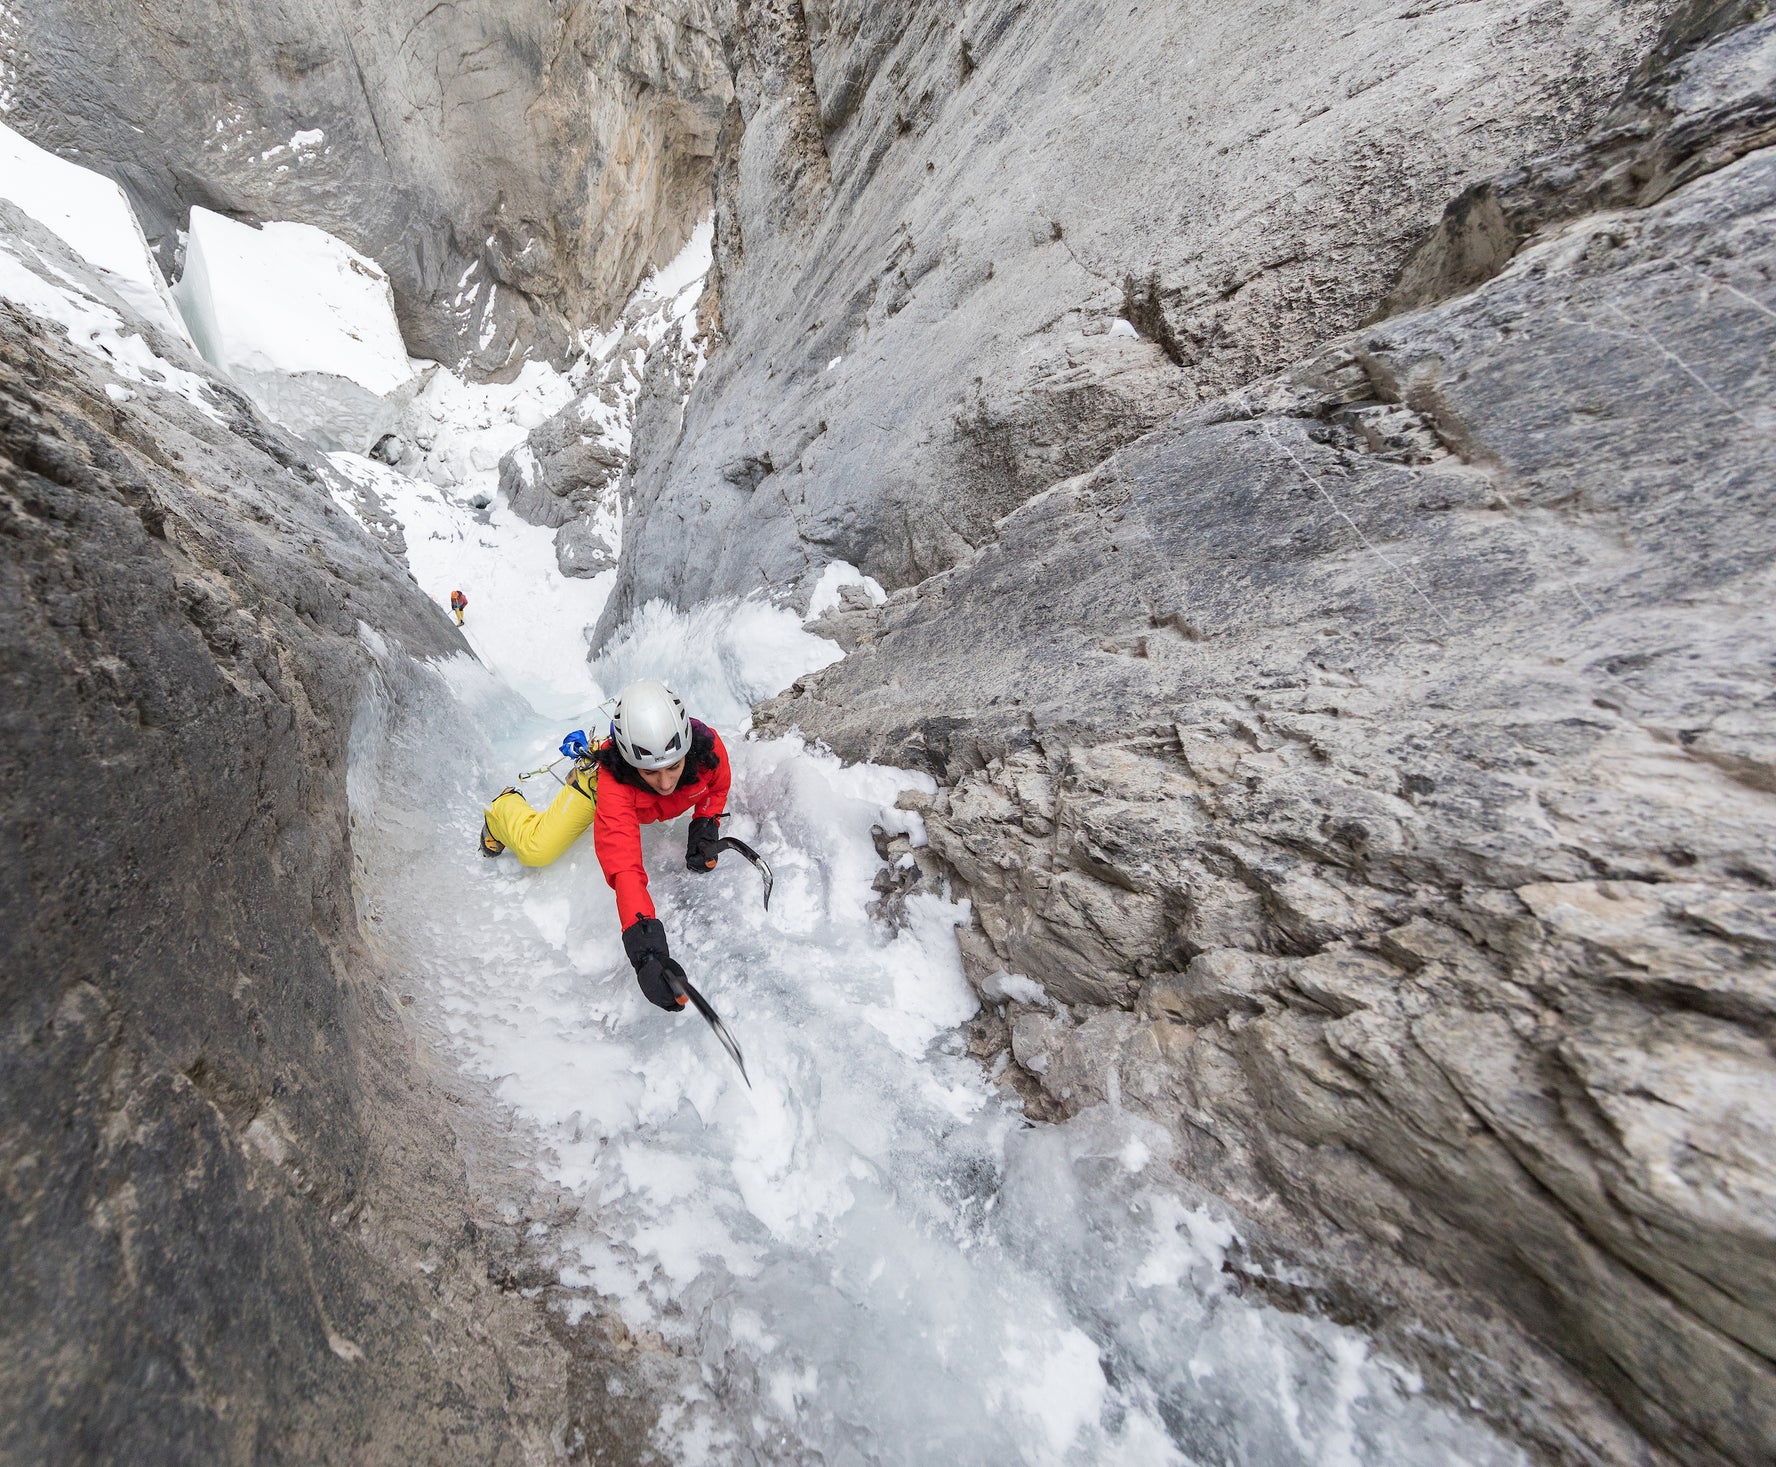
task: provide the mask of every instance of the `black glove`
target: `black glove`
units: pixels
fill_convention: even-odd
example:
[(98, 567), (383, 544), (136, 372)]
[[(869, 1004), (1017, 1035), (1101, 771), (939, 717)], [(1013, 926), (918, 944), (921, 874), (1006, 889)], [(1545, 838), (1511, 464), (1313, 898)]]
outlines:
[(668, 975), (681, 979), (685, 977), (683, 968), (670, 957), (664, 927), (656, 918), (639, 918), (623, 931), (624, 946), (644, 995), (653, 1005), (675, 1013), (684, 1007), (686, 1000), (673, 992)]
[(719, 817), (693, 817), (690, 823), (686, 851), (686, 868), (697, 873), (714, 869), (718, 859)]

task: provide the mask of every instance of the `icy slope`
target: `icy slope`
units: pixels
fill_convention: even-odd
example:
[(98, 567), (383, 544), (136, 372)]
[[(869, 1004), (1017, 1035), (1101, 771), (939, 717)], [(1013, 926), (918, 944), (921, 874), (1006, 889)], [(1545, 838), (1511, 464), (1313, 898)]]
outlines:
[[(877, 837), (921, 840), (917, 817), (894, 807), (918, 776), (869, 766), (848, 768), (792, 739), (748, 743), (740, 731), (752, 700), (837, 654), (788, 613), (755, 603), (722, 603), (686, 616), (653, 607), (592, 669), (605, 691), (644, 671), (665, 678), (722, 730), (736, 761), (733, 832), (757, 845), (778, 872), (769, 914), (754, 871), (730, 857), (708, 877), (682, 869), (682, 828), (649, 829), (644, 848), (672, 946), (747, 1050), (751, 1091), (696, 1018), (660, 1015), (637, 992), (589, 841), (546, 871), (482, 860), (474, 844), (483, 799), (551, 756), (566, 723), (539, 719), (495, 677), (467, 663), (423, 669), (377, 645), (384, 683), (353, 731), (352, 793), (361, 916), (441, 1057), (494, 1091), (538, 1180), (538, 1206), (514, 1219), (554, 1279), (542, 1292), (592, 1349), (617, 1333), (625, 1352), (578, 1414), (641, 1413), (658, 1453), (676, 1463), (1508, 1463), (1517, 1455), (1425, 1399), (1349, 1330), (1249, 1306), (1229, 1292), (1219, 1266), (1234, 1230), (1209, 1210), (1180, 1204), (1163, 1134), (1108, 1105), (1061, 1127), (1030, 1129), (985, 1080), (960, 1027), (975, 1009), (951, 935), (966, 910), (931, 892), (876, 907)], [(532, 629), (565, 663), (580, 650), (559, 622)], [(501, 552), (464, 533), (458, 564)], [(561, 1189), (576, 1205), (565, 1215), (541, 1199)], [(530, 797), (540, 805), (555, 786), (539, 775)]]
[[(688, 614), (652, 603), (588, 666), (586, 641), (612, 580), (563, 577), (551, 564), (550, 535), (494, 498), (499, 459), (582, 393), (585, 379), (535, 366), (510, 385), (471, 388), (440, 370), (414, 405), (399, 465), (336, 452), (336, 495), (406, 560), (429, 596), (469, 593), (466, 633), (481, 659), (419, 665), (364, 626), (377, 673), (352, 725), (349, 783), (358, 916), (436, 1059), (505, 1112), (502, 1123), (466, 1127), (535, 1175), (534, 1206), (509, 1218), (547, 1283), (530, 1284), (601, 1373), (602, 1397), (568, 1403), (573, 1420), (636, 1421), (655, 1452), (674, 1462), (995, 1463), (1508, 1463), (1518, 1454), (1432, 1402), (1349, 1330), (1252, 1306), (1229, 1292), (1221, 1265), (1236, 1231), (1212, 1206), (1181, 1203), (1165, 1135), (1110, 1101), (1059, 1127), (1030, 1128), (967, 1051), (977, 1000), (962, 976), (953, 930), (968, 910), (914, 877), (925, 832), (898, 796), (930, 782), (896, 769), (842, 765), (797, 739), (747, 740), (752, 705), (842, 654), (790, 612), (756, 601), (710, 603)], [(664, 1016), (640, 999), (590, 841), (543, 872), (482, 859), (475, 840), (485, 799), (548, 761), (566, 728), (598, 725), (601, 699), (641, 675), (662, 676), (725, 735), (736, 764), (731, 830), (763, 851), (778, 877), (769, 913), (755, 872), (731, 858), (710, 876), (683, 870), (682, 828), (650, 829), (643, 842), (673, 949), (747, 1049), (750, 1090), (695, 1016)], [(813, 610), (828, 616), (883, 593), (851, 567), (834, 565), (819, 578)], [(527, 787), (539, 805), (556, 787), (540, 774)], [(667, 282), (674, 303), (695, 283)]]

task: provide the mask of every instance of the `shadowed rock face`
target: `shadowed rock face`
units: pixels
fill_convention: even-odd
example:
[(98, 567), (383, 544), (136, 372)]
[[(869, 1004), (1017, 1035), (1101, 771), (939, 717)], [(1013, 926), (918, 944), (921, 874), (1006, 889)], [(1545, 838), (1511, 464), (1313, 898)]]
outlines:
[(174, 273), (178, 236), (194, 203), (246, 219), (295, 219), (329, 229), (390, 272), (409, 350), (486, 376), (514, 373), (526, 355), (562, 358), (570, 333), (611, 315), (649, 268), (669, 261), (709, 206), (709, 166), (731, 88), (715, 31), (722, 0), (676, 0), (650, 7), (596, 3), (350, 3), (310, 0), (270, 7), (233, 0), (51, 0), (0, 22), (0, 40), (16, 73), (7, 122), (43, 146), (114, 176), (128, 191), (167, 272)]
[[(356, 934), (345, 782), (347, 737), (372, 668), (360, 624), (420, 658), (464, 650), (443, 615), (330, 499), (311, 451), (260, 420), (231, 388), (208, 388), (215, 419), (169, 391), (113, 373), (51, 325), (0, 302), (0, 823), (6, 854), (0, 892), (0, 1452), (6, 1462), (525, 1462), (546, 1455), (568, 1368), (539, 1311), (496, 1286), (491, 1203), (471, 1194), (443, 1116), (453, 1112), (413, 1056), (394, 996)], [(8, 259), (81, 280), (94, 309), (127, 309), (45, 233), (0, 207)], [(138, 322), (127, 323), (178, 368), (201, 374), (202, 363)]]
[[(992, 543), (849, 630), (853, 653), (764, 709), (762, 727), (798, 727), (851, 757), (923, 763), (944, 786), (925, 814), (933, 849), (976, 903), (969, 963), (989, 994), (1001, 968), (1036, 977), (1060, 1009), (1005, 1004), (981, 1023), (977, 1048), (1012, 1052), (1010, 1075), (1037, 1114), (1065, 1114), (1110, 1094), (1176, 1128), (1188, 1174), (1248, 1210), (1261, 1250), (1312, 1263), (1322, 1304), (1365, 1319), (1567, 1461), (1647, 1461), (1646, 1450), (1551, 1364), (1512, 1354), (1508, 1324), (1555, 1353), (1675, 1462), (1755, 1464), (1776, 1440), (1776, 1070), (1767, 1041), (1776, 1011), (1776, 625), (1770, 497), (1776, 310), (1776, 150), (1744, 143), (1776, 68), (1776, 21), (1762, 21), (1679, 61), (1647, 83), (1712, 172), (1627, 200), (1605, 178), (1623, 156), (1615, 125), (1512, 178), (1560, 177), (1567, 196), (1610, 203), (1514, 247), (1480, 288), (1345, 337), (1285, 373), (1195, 408), (1001, 520)], [(1450, 1310), (1449, 1286), (1488, 1307)], [(1655, 130), (1636, 147), (1670, 157)]]
[(632, 481), (624, 564), (603, 630), (651, 596), (680, 602), (796, 582), (810, 566), (843, 557), (894, 589), (952, 565), (989, 537), (997, 517), (1197, 402), (1278, 369), (1372, 315), (1438, 211), (1466, 184), (1579, 135), (1601, 114), (1651, 39), (1662, 5), (1600, 0), (1554, 7), (1511, 0), (1385, 11), (1364, 2), (1236, 8), (993, 1), (961, 12), (910, 4), (758, 0), (735, 14), (736, 101), (717, 163), (716, 259), (725, 350), (714, 355), (689, 404), (677, 449)]

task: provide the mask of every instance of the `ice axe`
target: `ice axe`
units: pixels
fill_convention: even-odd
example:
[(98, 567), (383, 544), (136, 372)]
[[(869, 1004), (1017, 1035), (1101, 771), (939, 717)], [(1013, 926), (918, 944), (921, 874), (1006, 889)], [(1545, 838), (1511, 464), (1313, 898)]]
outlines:
[(722, 837), (717, 843), (717, 849), (727, 848), (734, 851), (754, 866), (762, 875), (764, 886), (764, 905), (767, 912), (774, 883), (774, 878), (770, 866), (758, 852), (742, 841), (733, 837)]
[(750, 1090), (751, 1086), (740, 1048), (715, 1010), (689, 980), (668, 968), (664, 971), (667, 981), (674, 994), (682, 1000), (688, 998), (712, 1029), (726, 1050), (734, 1060)]

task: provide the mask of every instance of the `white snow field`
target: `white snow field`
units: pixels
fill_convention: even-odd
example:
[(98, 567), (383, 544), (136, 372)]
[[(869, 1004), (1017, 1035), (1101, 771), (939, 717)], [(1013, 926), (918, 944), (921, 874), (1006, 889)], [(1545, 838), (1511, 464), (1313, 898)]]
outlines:
[(91, 264), (99, 268), (120, 297), (151, 324), (188, 343), (190, 339), (132, 209), (119, 186), (108, 178), (47, 152), (0, 123), (0, 197), (11, 202), (52, 231)]
[(409, 359), (396, 321), (390, 282), (377, 264), (321, 229), (301, 223), (275, 222), (256, 228), (201, 208), (192, 209), (184, 269), (172, 292), (200, 352), (277, 421), (328, 449), (363, 452), (396, 426), (402, 411), (424, 383), (429, 364)]
[[(1219, 1267), (1236, 1234), (1223, 1218), (1180, 1200), (1164, 1131), (1108, 1105), (1056, 1127), (1030, 1127), (966, 1052), (962, 1025), (977, 1010), (953, 941), (966, 907), (930, 894), (912, 897), (900, 916), (873, 913), (877, 829), (923, 838), (917, 816), (894, 808), (898, 793), (930, 781), (892, 768), (850, 767), (796, 739), (748, 740), (751, 704), (842, 654), (790, 612), (755, 599), (680, 612), (652, 603), (588, 667), (585, 636), (609, 586), (555, 575), (548, 532), (469, 505), (488, 469), (440, 485), (338, 455), (403, 520), (415, 577), (441, 601), (456, 580), (471, 594), (467, 629), (481, 657), (422, 667), (365, 629), (381, 678), (353, 726), (350, 784), (360, 920), (435, 1053), (494, 1096), (512, 1156), (536, 1176), (536, 1207), (511, 1217), (556, 1281), (543, 1295), (569, 1326), (605, 1339), (614, 1312), (639, 1348), (603, 1380), (609, 1397), (649, 1403), (653, 1450), (671, 1464), (777, 1463), (1321, 1467), (1521, 1464), (1520, 1452), (1426, 1397), (1412, 1375), (1374, 1356), (1359, 1333), (1243, 1301)], [(753, 868), (729, 854), (710, 875), (684, 870), (684, 821), (643, 832), (653, 890), (674, 951), (745, 1049), (751, 1089), (696, 1014), (661, 1014), (637, 990), (590, 837), (543, 871), (480, 856), (482, 803), (551, 759), (569, 728), (601, 729), (600, 699), (641, 675), (661, 677), (724, 735), (736, 770), (728, 831), (758, 847), (776, 871), (770, 911)], [(461, 465), (571, 388), (536, 378), (534, 401), (504, 389), (450, 389), (428, 457)], [(821, 580), (823, 607), (847, 584), (881, 592), (845, 566)], [(539, 807), (558, 789), (548, 773), (522, 786)]]

